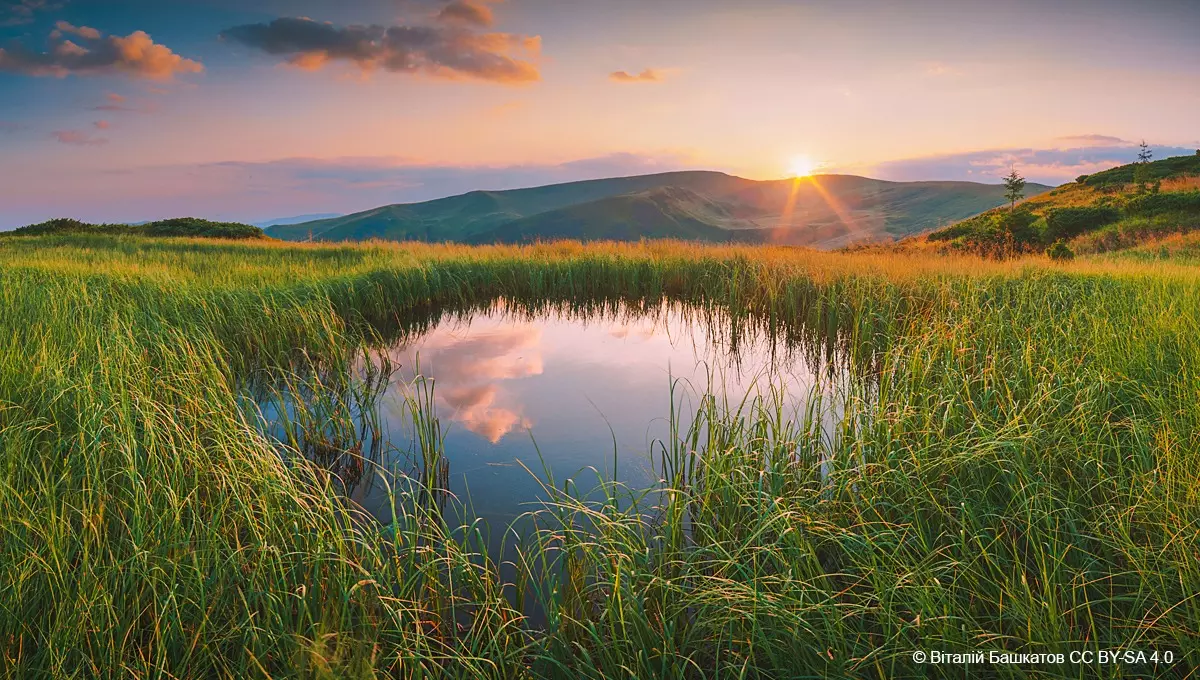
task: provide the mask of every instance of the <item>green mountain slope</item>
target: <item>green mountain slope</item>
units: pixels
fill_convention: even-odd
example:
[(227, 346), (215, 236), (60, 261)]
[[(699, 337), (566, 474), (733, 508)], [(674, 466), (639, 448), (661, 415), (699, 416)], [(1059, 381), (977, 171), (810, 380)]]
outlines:
[(909, 239), (901, 246), (957, 250), (1002, 256), (1026, 252), (1039, 252), (1060, 241), (1074, 252), (1098, 252), (1133, 247), (1165, 235), (1200, 229), (1200, 154), (1199, 150), (1195, 156), (1177, 156), (1145, 164), (1137, 174), (1139, 164), (1129, 164), (1080, 178), (1075, 182), (1025, 200), (1012, 213), (1005, 207), (991, 210), (920, 237)]
[[(268, 235), (287, 240), (353, 241), (370, 239), (473, 242), (505, 242), (563, 238), (590, 240), (602, 239), (679, 238), (711, 241), (760, 240), (830, 248), (854, 242), (900, 237), (980, 213), (1004, 202), (1002, 186), (961, 182), (890, 182), (846, 175), (825, 175), (796, 180), (754, 181), (715, 172), (680, 172), (588, 181), (508, 191), (479, 191), (421, 203), (392, 205), (337, 218), (271, 228)], [(1050, 189), (1041, 185), (1029, 185), (1030, 194)]]
[[(835, 248), (862, 241), (889, 240), (926, 230), (980, 213), (1005, 202), (1003, 186), (954, 181), (893, 182), (847, 175), (822, 175), (807, 179), (760, 182), (725, 199), (758, 208), (763, 214), (751, 220), (755, 228), (771, 230), (771, 241), (824, 248)], [(1050, 190), (1049, 186), (1030, 183), (1028, 190), (1031, 195)]]
[(637, 240), (643, 238), (672, 238), (716, 242), (761, 240), (762, 236), (752, 223), (734, 214), (729, 205), (682, 187), (667, 186), (636, 193), (606, 198), (511, 221), (469, 239), (475, 243), (505, 242), (510, 243), (557, 239), (594, 240)]
[(499, 191), (475, 191), (460, 195), (420, 203), (391, 205), (341, 217), (273, 228), (268, 232), (271, 236), (286, 240), (312, 239), (331, 241), (353, 241), (374, 238), (393, 240), (463, 241), (512, 220), (612, 196), (639, 192), (665, 186), (678, 186), (704, 192), (726, 193), (749, 181), (716, 172), (679, 172), (673, 173), (583, 181), (523, 189)]

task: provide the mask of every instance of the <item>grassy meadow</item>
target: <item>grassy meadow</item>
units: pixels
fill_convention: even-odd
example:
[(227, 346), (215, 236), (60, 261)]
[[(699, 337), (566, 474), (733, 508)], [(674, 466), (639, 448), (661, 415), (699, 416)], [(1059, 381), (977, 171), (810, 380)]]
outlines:
[[(1185, 237), (1159, 249), (1054, 262), (1039, 254), (998, 261), (928, 252), (819, 253), (802, 249), (657, 243), (470, 247), (402, 244), (314, 245), (74, 234), (7, 237), (0, 244), (0, 675), (23, 678), (616, 678), (963, 677), (962, 666), (917, 666), (913, 650), (1059, 652), (1116, 648), (1173, 653), (1173, 663), (1156, 666), (996, 666), (976, 670), (991, 677), (1184, 677), (1200, 660), (1200, 277)], [(653, 304), (665, 297), (839, 340), (868, 375), (831, 445), (809, 421), (789, 422), (763, 401), (731, 411), (707, 402), (695, 428), (663, 446), (665, 494), (651, 521), (616, 498), (636, 492), (612, 487), (608, 501), (582, 500), (556, 480), (556, 502), (537, 513), (538, 532), (517, 538), (516, 586), (501, 579), (478, 524), (450, 527), (424, 495), (413, 495), (388, 533), (356, 525), (328, 472), (281, 456), (245, 413), (243, 390), (257, 376), (300, 375), (299, 365), (337, 376), (364, 347), (378, 346), (411, 312), (485, 304), (501, 297), (530, 305)], [(435, 415), (416, 413), (431, 433), (423, 452), (437, 458)], [(544, 625), (529, 625), (523, 615), (535, 607), (546, 614)]]
[(1055, 249), (1068, 259), (1076, 253), (1091, 254), (1122, 251), (1200, 229), (1200, 154), (1199, 150), (1195, 155), (1170, 157), (1157, 161), (1123, 165), (1090, 175), (1079, 176), (1076, 181), (1036, 195), (1016, 204), (993, 209), (904, 243), (907, 247), (930, 247), (943, 251), (971, 252), (997, 257)]

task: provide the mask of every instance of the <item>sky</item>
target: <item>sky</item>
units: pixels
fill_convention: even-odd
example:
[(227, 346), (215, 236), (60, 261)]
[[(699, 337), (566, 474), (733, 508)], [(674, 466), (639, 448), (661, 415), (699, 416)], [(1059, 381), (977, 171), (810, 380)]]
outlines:
[(995, 183), (1013, 167), (1032, 181), (1055, 184), (1136, 158), (1136, 144), (1144, 138), (1158, 157), (1195, 153), (1200, 140), (1200, 3), (1195, 0), (911, 0), (653, 0), (0, 0), (0, 229), (66, 215), (93, 221), (133, 221), (185, 215), (252, 222), (310, 213), (342, 213), (460, 193), (682, 169), (714, 169), (758, 180), (787, 177), (797, 165), (893, 180), (969, 180)]

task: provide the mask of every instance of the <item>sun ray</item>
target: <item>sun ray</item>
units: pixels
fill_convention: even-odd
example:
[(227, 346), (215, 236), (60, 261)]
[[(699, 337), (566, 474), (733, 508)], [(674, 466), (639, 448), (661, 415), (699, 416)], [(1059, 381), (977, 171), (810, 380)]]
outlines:
[(816, 177), (809, 178), (817, 192), (850, 233), (861, 233), (862, 229), (847, 207), (825, 188)]
[(794, 177), (777, 226), (772, 235), (772, 240), (776, 242), (786, 241), (785, 234), (794, 228), (793, 219), (799, 194), (802, 184), (810, 184), (821, 199), (830, 209), (851, 234), (862, 233), (862, 227), (849, 209), (822, 184), (818, 176), (809, 175)]

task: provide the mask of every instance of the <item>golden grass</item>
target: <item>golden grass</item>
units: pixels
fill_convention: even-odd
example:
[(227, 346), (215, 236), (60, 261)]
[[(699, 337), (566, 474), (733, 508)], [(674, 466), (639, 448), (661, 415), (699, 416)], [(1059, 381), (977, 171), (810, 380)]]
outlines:
[(1188, 176), (1171, 178), (1162, 181), (1160, 190), (1166, 192), (1195, 190), (1200, 189), (1200, 176)]

